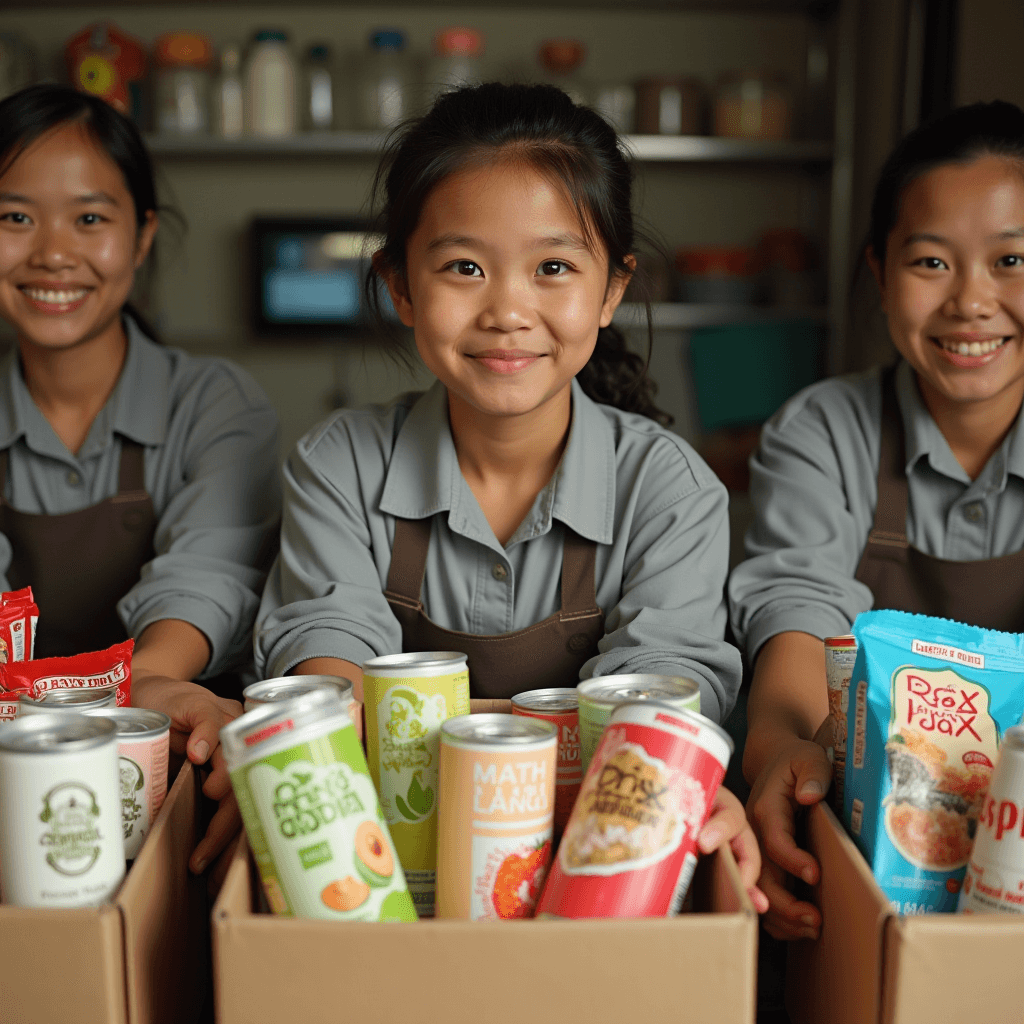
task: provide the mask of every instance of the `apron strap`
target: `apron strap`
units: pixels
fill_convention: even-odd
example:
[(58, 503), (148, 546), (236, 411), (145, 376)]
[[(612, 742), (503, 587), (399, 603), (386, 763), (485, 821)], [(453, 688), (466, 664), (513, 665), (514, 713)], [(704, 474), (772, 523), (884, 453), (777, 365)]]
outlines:
[(562, 621), (583, 614), (589, 616), (597, 609), (596, 592), (596, 544), (583, 538), (566, 525), (564, 531), (561, 589)]
[(873, 526), (868, 540), (891, 546), (906, 547), (906, 526), (908, 499), (908, 487), (905, 458), (904, 429), (895, 389), (895, 368), (891, 367), (883, 371), (881, 381), (882, 406), (878, 479), (878, 494)]
[(119, 469), (119, 476), (117, 496), (121, 498), (127, 497), (136, 498), (140, 492), (145, 494), (144, 471), (144, 449), (142, 445), (132, 439), (122, 436)]

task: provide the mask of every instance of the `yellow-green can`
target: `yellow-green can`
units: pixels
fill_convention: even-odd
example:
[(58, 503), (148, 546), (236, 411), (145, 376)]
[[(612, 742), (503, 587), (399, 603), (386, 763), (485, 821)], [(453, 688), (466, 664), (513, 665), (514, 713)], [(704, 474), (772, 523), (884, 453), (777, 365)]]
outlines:
[(700, 709), (700, 692), (698, 683), (690, 678), (655, 674), (624, 674), (604, 677), (596, 677), (580, 682), (577, 686), (579, 713), (579, 728), (582, 771), (585, 776), (596, 747), (614, 708), (622, 703), (643, 700), (654, 700), (699, 713)]
[(457, 652), (425, 652), (373, 658), (362, 665), (365, 731), (368, 766), (419, 917), (433, 917), (436, 885), (438, 770), (441, 724), (447, 719), (470, 713), (467, 655)]

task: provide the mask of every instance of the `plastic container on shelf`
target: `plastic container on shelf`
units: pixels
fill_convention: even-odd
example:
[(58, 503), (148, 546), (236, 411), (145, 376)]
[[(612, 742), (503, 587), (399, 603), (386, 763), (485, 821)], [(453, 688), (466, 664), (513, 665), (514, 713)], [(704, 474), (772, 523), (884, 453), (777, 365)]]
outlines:
[(244, 131), (244, 92), (241, 77), (241, 47), (236, 44), (229, 44), (223, 47), (220, 57), (220, 72), (214, 83), (212, 93), (212, 114), (211, 123), (214, 134), (224, 138), (240, 138)]
[(542, 80), (548, 84), (554, 85), (565, 91), (576, 104), (587, 105), (590, 101), (589, 93), (580, 76), (579, 70), (586, 58), (586, 47), (579, 39), (549, 39), (541, 44), (538, 54), (538, 61), (544, 70)]
[(301, 69), (301, 115), (300, 124), (303, 129), (313, 131), (330, 130), (337, 127), (337, 110), (336, 93), (330, 47), (319, 42), (308, 47)]
[(756, 251), (746, 247), (705, 246), (676, 250), (676, 267), (679, 274), (679, 300), (685, 303), (736, 305), (748, 305), (757, 302), (761, 289), (761, 267)]
[(153, 54), (155, 69), (155, 126), (158, 132), (192, 134), (208, 132), (210, 125), (211, 64), (214, 54), (213, 44), (207, 36), (193, 33), (175, 32), (162, 35), (155, 42)]
[(279, 30), (261, 30), (256, 33), (249, 53), (245, 71), (245, 118), (247, 133), (259, 137), (286, 137), (296, 132), (297, 94), (297, 69), (288, 41), (287, 33)]
[(704, 86), (698, 79), (680, 76), (654, 76), (639, 80), (636, 84), (636, 131), (643, 134), (682, 135), (696, 135), (704, 133), (706, 98)]
[(721, 78), (716, 92), (714, 104), (713, 131), (716, 136), (760, 140), (786, 140), (792, 136), (792, 96), (784, 76), (770, 73), (745, 72), (728, 74)]
[(367, 129), (386, 130), (397, 124), (410, 114), (412, 106), (410, 65), (406, 50), (406, 36), (401, 30), (391, 28), (374, 31), (369, 38), (369, 48), (363, 59), (357, 86), (358, 96), (358, 118), (360, 126)]
[(441, 95), (465, 85), (478, 85), (482, 80), (481, 59), (484, 48), (484, 36), (476, 29), (461, 27), (449, 27), (438, 32), (434, 39), (434, 55), (428, 69), (428, 99), (431, 104)]

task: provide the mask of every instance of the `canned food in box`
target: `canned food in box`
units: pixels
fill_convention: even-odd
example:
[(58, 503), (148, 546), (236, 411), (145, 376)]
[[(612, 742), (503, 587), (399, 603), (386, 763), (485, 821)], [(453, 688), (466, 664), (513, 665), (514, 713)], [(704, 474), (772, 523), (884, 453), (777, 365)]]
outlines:
[(56, 689), (43, 692), (37, 699), (23, 694), (18, 703), (18, 716), (57, 711), (83, 712), (87, 710), (115, 707), (117, 687), (96, 687), (94, 688), (78, 688)]
[(251, 684), (243, 690), (243, 710), (247, 712), (267, 703), (273, 703), (299, 696), (321, 687), (333, 687), (346, 705), (351, 704), (353, 687), (350, 680), (330, 675), (295, 675), (268, 679)]

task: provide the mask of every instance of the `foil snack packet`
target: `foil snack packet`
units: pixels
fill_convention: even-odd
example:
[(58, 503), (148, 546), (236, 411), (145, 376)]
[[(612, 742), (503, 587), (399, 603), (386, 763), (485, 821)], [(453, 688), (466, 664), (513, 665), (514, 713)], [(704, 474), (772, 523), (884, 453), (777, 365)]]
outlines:
[(1024, 708), (1024, 636), (969, 626), (948, 620), (882, 609), (861, 614), (852, 627), (859, 646), (849, 692), (844, 822), (874, 871), (874, 876), (898, 914), (954, 912), (1003, 731), (1019, 722)]

